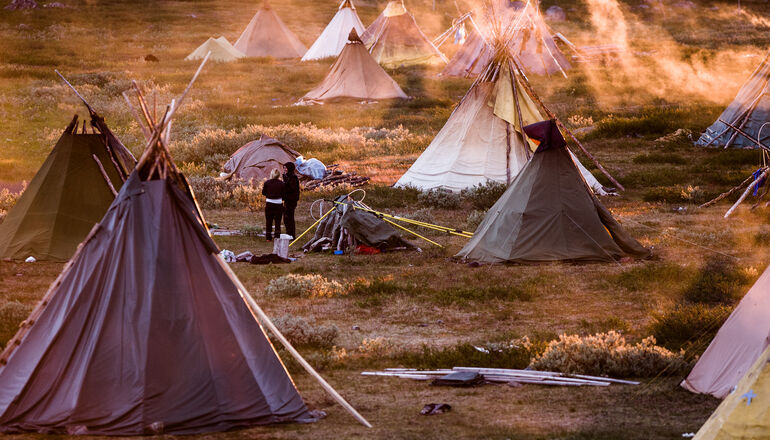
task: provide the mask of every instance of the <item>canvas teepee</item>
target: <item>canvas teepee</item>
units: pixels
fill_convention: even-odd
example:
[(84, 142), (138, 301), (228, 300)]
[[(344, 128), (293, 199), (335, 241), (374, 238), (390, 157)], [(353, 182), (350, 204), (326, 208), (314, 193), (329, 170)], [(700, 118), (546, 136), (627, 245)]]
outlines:
[(506, 191), (488, 212), (470, 240), (457, 255), (467, 260), (488, 263), (510, 262), (519, 263), (537, 263), (555, 261), (601, 262), (615, 261), (627, 256), (643, 258), (651, 253), (630, 236), (589, 189), (577, 168), (573, 157), (566, 148), (566, 143), (554, 121), (548, 120), (525, 127), (526, 134), (540, 143), (534, 155), (517, 176)]
[(266, 1), (262, 7), (253, 17), (234, 45), (235, 48), (243, 53), (248, 57), (272, 57), (277, 59), (300, 58), (306, 53), (307, 49), (296, 36), (288, 28)]
[[(484, 70), (454, 110), (444, 126), (431, 143), (395, 185), (399, 187), (409, 186), (424, 190), (438, 188), (457, 191), (479, 184), (484, 184), (489, 180), (509, 184), (524, 166), (531, 155), (535, 145), (527, 140), (522, 128), (527, 125), (544, 120), (543, 113), (547, 110), (536, 104), (527, 92), (526, 80), (515, 65), (508, 50), (501, 41), (495, 57), (487, 62)], [(600, 195), (607, 195), (602, 186), (591, 173), (576, 161), (582, 174), (592, 188)]]
[(260, 318), (280, 340), (285, 341), (218, 254), (186, 178), (177, 170), (166, 147), (167, 124), (184, 96), (157, 122), (146, 116), (152, 131), (142, 157), (102, 221), (90, 233), (52, 287), (0, 356), (0, 430), (4, 432), (33, 432), (106, 435), (193, 434), (269, 423), (314, 420), (256, 317)]
[(244, 180), (257, 182), (268, 179), (272, 169), (279, 169), (287, 162), (293, 162), (301, 154), (274, 138), (262, 135), (258, 140), (252, 141), (244, 145), (235, 152), (225, 164), (223, 168), (225, 178), (235, 177)]
[(102, 118), (91, 110), (91, 124), (94, 129), (93, 133), (87, 133), (83, 122), (83, 130), (79, 131), (77, 114), (73, 119), (0, 227), (0, 259), (22, 260), (30, 256), (38, 260), (67, 261), (94, 225), (102, 218), (134, 166), (135, 160), (131, 154), (110, 131)]
[(692, 392), (710, 394), (719, 398), (725, 398), (770, 344), (770, 272), (769, 266), (741, 301), (721, 328), (707, 349), (700, 358), (691, 372), (681, 385)]
[(760, 131), (761, 126), (770, 121), (770, 51), (739, 91), (736, 97), (719, 117), (700, 137), (695, 144), (699, 146), (711, 146), (747, 148), (758, 148), (755, 142), (747, 138), (723, 122), (724, 121), (738, 128), (753, 138), (766, 145), (770, 142), (770, 124)]
[(433, 44), (420, 29), (414, 18), (406, 9), (402, 0), (390, 1), (383, 11), (361, 36), (362, 40), (375, 60), (380, 64), (387, 67), (397, 67), (403, 65), (446, 63), (447, 59)]
[(317, 87), (310, 91), (301, 98), (300, 102), (315, 102), (346, 98), (365, 100), (375, 100), (399, 98), (404, 99), (408, 97), (398, 85), (377, 63), (367, 51), (353, 28), (350, 32), (349, 40), (324, 79)]
[(736, 385), (735, 390), (728, 395), (697, 433), (693, 440), (708, 440), (763, 439), (770, 438), (770, 348), (766, 348), (755, 361), (751, 364), (749, 369)]
[(210, 51), (211, 53), (210, 60), (220, 62), (228, 62), (235, 61), (246, 56), (242, 52), (235, 48), (225, 37), (221, 36), (218, 39), (210, 38), (203, 44), (197, 48), (184, 59), (187, 60), (202, 60)]
[[(495, 10), (486, 14), (488, 16), (503, 17), (505, 22), (514, 23), (513, 35), (508, 44), (517, 62), (527, 74), (550, 75), (560, 73), (566, 77), (565, 71), (571, 67), (567, 59), (555, 43), (550, 30), (536, 6), (519, 2), (510, 3), (506, 1), (501, 5), (499, 1), (490, 7)], [(439, 75), (445, 76), (471, 77), (480, 74), (494, 54), (493, 40), (495, 32), (493, 23), (489, 23), (489, 18), (477, 14), (475, 20), (472, 15), (467, 19), (472, 29), (468, 39), (452, 58)]]
[(302, 61), (314, 60), (338, 56), (343, 49), (348, 39), (349, 34), (352, 28), (360, 35), (365, 31), (365, 27), (362, 23), (358, 16), (351, 0), (343, 0), (335, 15), (314, 43), (302, 58)]

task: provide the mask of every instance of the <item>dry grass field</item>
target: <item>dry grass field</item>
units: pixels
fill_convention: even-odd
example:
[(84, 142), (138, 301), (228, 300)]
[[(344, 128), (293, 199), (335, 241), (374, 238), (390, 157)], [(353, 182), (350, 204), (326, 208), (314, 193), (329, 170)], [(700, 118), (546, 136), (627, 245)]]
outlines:
[[(730, 200), (708, 209), (695, 207), (742, 181), (761, 164), (760, 152), (693, 148), (687, 134), (697, 137), (721, 112), (762, 57), (770, 41), (767, 4), (749, 2), (742, 13), (725, 3), (664, 4), (631, 1), (619, 3), (625, 21), (613, 21), (613, 8), (597, 13), (610, 2), (557, 2), (567, 11), (567, 21), (550, 24), (578, 45), (618, 44), (627, 49), (619, 63), (576, 65), (566, 77), (530, 77), (531, 85), (570, 128), (595, 127), (580, 139), (628, 190), (603, 202), (639, 241), (655, 250), (653, 260), (615, 264), (468, 267), (451, 259), (465, 241), (420, 230), (445, 248), (414, 240), (424, 251), (372, 255), (294, 254), (299, 260), (289, 265), (261, 266), (232, 264), (235, 271), (270, 316), (304, 318), (313, 331), (337, 327), (333, 335), (319, 341), (297, 340), (300, 351), (376, 428), (363, 429), (281, 350), (302, 395), (311, 407), (329, 412), (327, 418), (315, 424), (276, 426), (201, 436), (207, 438), (335, 438), (665, 439), (696, 431), (718, 404), (716, 399), (690, 394), (677, 386), (687, 371), (662, 371), (638, 377), (642, 385), (588, 388), (489, 385), (467, 389), (444, 388), (402, 379), (361, 377), (360, 371), (400, 366), (429, 368), (468, 365), (524, 367), (560, 334), (584, 336), (617, 330), (632, 344), (654, 334), (658, 343), (689, 363), (704, 349), (715, 328), (770, 261), (770, 211), (745, 204), (729, 221), (722, 218)], [(69, 0), (70, 9), (0, 10), (0, 189), (31, 179), (73, 114), (86, 112), (53, 72), (58, 68), (81, 91), (131, 151), (141, 152), (142, 136), (120, 96), (134, 78), (161, 104), (180, 93), (198, 64), (182, 59), (210, 36), (223, 35), (233, 42), (256, 10), (258, 2)], [(457, 197), (450, 206), (420, 197), (416, 192), (389, 188), (435, 136), (473, 80), (437, 78), (435, 70), (412, 67), (388, 71), (413, 99), (403, 102), (291, 106), (323, 77), (330, 63), (250, 59), (207, 66), (173, 125), (172, 155), (195, 180), (214, 175), (243, 138), (262, 131), (274, 133), (305, 155), (372, 177), (365, 201), (374, 208), (457, 227), (472, 228), (479, 215), (474, 199)], [(0, 262), (0, 345), (6, 341), (60, 271), (63, 264)], [(271, 3), (308, 47), (337, 9), (337, 1), (286, 0)], [(219, 202), (201, 186), (207, 222), (227, 228), (257, 230), (265, 224), (258, 207)], [(269, 283), (285, 275), (319, 275), (342, 286), (338, 293), (318, 296), (283, 294)], [(429, 37), (442, 33), (456, 13), (454, 2), (406, 1)], [(271, 250), (261, 237), (246, 236), (216, 237), (219, 248), (260, 254)], [(313, 201), (349, 191), (304, 192), (297, 211), (299, 231), (313, 223), (308, 211)], [(386, 2), (356, 1), (360, 18), (368, 25)], [(418, 415), (423, 405), (434, 402), (451, 403), (451, 413), (429, 417)], [(579, 157), (601, 182), (609, 183), (585, 157)], [(470, 346), (504, 347), (485, 356)], [(522, 349), (525, 336), (534, 347)], [(151, 53), (159, 62), (143, 61)], [(556, 2), (545, 0), (542, 10)]]

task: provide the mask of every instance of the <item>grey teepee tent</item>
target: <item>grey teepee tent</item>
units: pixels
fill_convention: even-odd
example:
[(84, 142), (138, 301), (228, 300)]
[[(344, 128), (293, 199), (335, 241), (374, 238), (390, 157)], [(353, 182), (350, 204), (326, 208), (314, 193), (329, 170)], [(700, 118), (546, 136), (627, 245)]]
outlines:
[(306, 53), (307, 49), (297, 37), (284, 23), (265, 0), (262, 8), (255, 14), (234, 45), (234, 48), (249, 57), (272, 57), (277, 59), (300, 58)]
[(16, 204), (0, 227), (0, 259), (21, 260), (31, 256), (39, 260), (64, 261), (69, 259), (94, 225), (101, 220), (135, 163), (133, 156), (110, 131), (102, 118), (96, 112), (91, 112), (91, 122), (94, 133), (85, 133), (85, 120), (83, 130), (79, 131), (77, 114), (68, 126)]
[(763, 124), (770, 122), (770, 51), (739, 91), (736, 97), (713, 124), (704, 132), (696, 142), (697, 146), (713, 146), (747, 148), (758, 148), (755, 142), (747, 138), (721, 121), (724, 121), (735, 126), (755, 139), (766, 145), (770, 138), (770, 127), (762, 128)]
[(147, 121), (153, 128), (146, 151), (100, 223), (93, 229), (44, 298), (0, 356), (0, 431), (114, 435), (171, 434), (193, 434), (267, 423), (314, 420), (256, 317), (247, 294), (220, 259), (185, 177), (178, 172), (165, 145), (165, 126), (177, 107), (173, 107), (159, 122)]
[(540, 143), (538, 149), (506, 191), (487, 213), (471, 239), (457, 255), (468, 260), (489, 263), (507, 262), (534, 263), (553, 261), (615, 261), (625, 256), (646, 257), (651, 253), (629, 235), (590, 190), (581, 176), (554, 121), (548, 120), (524, 127), (526, 134)]
[(372, 57), (367, 51), (354, 29), (350, 31), (348, 42), (322, 82), (302, 97), (300, 102), (326, 101), (346, 98), (362, 100), (375, 100), (400, 98), (404, 99), (409, 98), (399, 86)]

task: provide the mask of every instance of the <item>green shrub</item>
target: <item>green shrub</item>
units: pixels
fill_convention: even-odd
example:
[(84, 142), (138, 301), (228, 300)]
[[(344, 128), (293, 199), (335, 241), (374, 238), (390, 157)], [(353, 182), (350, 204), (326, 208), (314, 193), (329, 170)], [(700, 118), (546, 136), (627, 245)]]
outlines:
[(660, 261), (658, 262), (649, 262), (642, 265), (630, 268), (613, 277), (613, 282), (618, 285), (630, 291), (639, 291), (647, 288), (654, 283), (665, 284), (670, 285), (690, 275), (684, 268), (674, 263)]
[(475, 231), (486, 216), (486, 211), (474, 210), (468, 216), (466, 222), (466, 229), (469, 231)]
[(597, 125), (597, 129), (591, 133), (590, 137), (596, 137), (617, 138), (627, 136), (650, 136), (654, 135), (659, 136), (669, 133), (678, 129), (685, 115), (690, 110), (682, 109), (650, 108), (642, 111), (640, 115), (636, 116), (620, 117), (610, 117), (600, 121)]
[(204, 209), (247, 209), (251, 212), (260, 212), (264, 207), (264, 198), (261, 193), (261, 182), (255, 186), (251, 183), (239, 180), (224, 180), (208, 176), (192, 176), (189, 179), (199, 205)]
[(680, 203), (686, 203), (701, 204), (707, 201), (708, 195), (698, 187), (689, 186), (685, 187), (677, 186), (671, 186), (669, 187), (655, 187), (645, 192), (642, 197), (644, 201), (649, 202)]
[(648, 329), (660, 344), (672, 350), (684, 349), (691, 355), (698, 355), (704, 350), (732, 311), (732, 307), (721, 305), (713, 307), (702, 304), (680, 304), (662, 313), (654, 313)]
[(682, 293), (683, 300), (690, 303), (714, 304), (732, 304), (742, 296), (744, 287), (751, 279), (739, 268), (734, 259), (720, 255), (715, 255), (708, 258), (703, 266), (699, 271), (695, 279)]
[[(10, 192), (7, 188), (3, 188), (0, 192), (0, 222), (1, 224), (7, 214), (15, 205), (18, 199), (24, 191), (24, 188), (19, 192)], [(26, 188), (26, 182), (23, 183)]]
[(272, 280), (271, 280), (266, 289), (266, 294), (287, 297), (321, 298), (325, 297), (329, 298), (344, 295), (348, 292), (339, 282), (332, 280), (328, 280), (321, 275), (313, 274), (304, 275), (296, 274), (288, 274)]
[(606, 375), (613, 377), (652, 377), (660, 375), (677, 375), (688, 371), (690, 366), (685, 360), (683, 353), (675, 353), (656, 345), (656, 339), (651, 336), (636, 344), (629, 344), (622, 335), (614, 331), (583, 337), (576, 335), (560, 335), (558, 340), (551, 341), (543, 353), (532, 361), (529, 367), (538, 370), (556, 371), (571, 374)]
[(461, 196), (472, 204), (475, 209), (485, 212), (491, 208), (508, 188), (506, 184), (499, 182), (489, 180), (483, 184), (477, 184), (472, 187), (461, 190)]
[(755, 166), (759, 167), (762, 162), (762, 152), (758, 149), (754, 150), (750, 149), (730, 149), (728, 150), (720, 149), (709, 150), (709, 156), (702, 161), (700, 165), (706, 168), (722, 168), (733, 169), (743, 167)]
[(455, 209), (459, 207), (461, 203), (461, 198), (458, 194), (448, 191), (440, 189), (435, 189), (423, 192), (418, 195), (418, 203), (432, 207), (443, 209)]
[(414, 205), (418, 202), (418, 198), (421, 193), (419, 189), (410, 186), (397, 188), (386, 186), (376, 185), (366, 186), (366, 196), (365, 203), (377, 209), (397, 208), (401, 208)]
[(4, 346), (19, 330), (19, 326), (29, 315), (32, 311), (33, 307), (16, 301), (12, 301), (4, 304), (0, 309), (0, 345)]
[(334, 346), (339, 335), (339, 331), (337, 327), (333, 325), (316, 325), (313, 319), (308, 320), (304, 318), (290, 314), (287, 314), (271, 320), (278, 329), (289, 341), (294, 346), (299, 347), (329, 349)]
[(482, 344), (478, 346), (470, 343), (463, 343), (453, 346), (442, 348), (437, 348), (424, 345), (420, 352), (405, 352), (398, 355), (398, 360), (407, 367), (427, 369), (444, 368), (451, 368), (456, 366), (490, 368), (505, 368), (518, 369), (525, 368), (530, 362), (531, 358), (540, 354), (546, 345), (541, 342), (532, 342), (525, 337), (507, 342)]
[(683, 165), (688, 163), (687, 159), (676, 153), (651, 153), (647, 154), (642, 154), (633, 158), (633, 163), (640, 164), (668, 164)]

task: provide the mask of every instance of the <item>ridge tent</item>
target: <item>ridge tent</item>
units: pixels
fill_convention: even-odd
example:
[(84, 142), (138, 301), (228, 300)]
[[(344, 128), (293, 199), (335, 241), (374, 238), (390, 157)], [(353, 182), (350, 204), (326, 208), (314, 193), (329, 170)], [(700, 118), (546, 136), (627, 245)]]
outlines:
[[(426, 149), (396, 183), (397, 188), (411, 186), (423, 190), (439, 188), (458, 191), (490, 180), (508, 184), (525, 165), (536, 145), (525, 138), (522, 127), (544, 120), (541, 109), (527, 93), (526, 79), (515, 66), (507, 48), (501, 46), (496, 56), (488, 61), (483, 71), (453, 111), (446, 123)], [(580, 172), (597, 194), (607, 195), (599, 181), (576, 159)]]
[(404, 99), (409, 98), (398, 85), (369, 54), (353, 28), (350, 33), (348, 42), (322, 82), (315, 88), (307, 93), (300, 99), (300, 103), (306, 102), (325, 101), (343, 98), (348, 98), (364, 100), (375, 100), (400, 98)]
[(770, 348), (766, 348), (750, 366), (750, 368), (737, 384), (735, 388), (718, 407), (697, 433), (693, 440), (764, 439), (770, 437)]
[(722, 326), (708, 347), (685, 380), (681, 384), (685, 389), (697, 393), (710, 394), (718, 398), (725, 398), (767, 348), (770, 343), (770, 274), (770, 267), (768, 267), (740, 302)]
[(446, 58), (421, 31), (414, 18), (405, 8), (402, 0), (389, 2), (384, 10), (366, 30), (361, 36), (361, 39), (375, 60), (380, 64), (387, 67), (397, 67), (403, 65), (428, 64), (438, 64), (447, 62)]
[[(560, 73), (566, 77), (565, 71), (571, 67), (568, 60), (557, 46), (549, 28), (536, 6), (522, 3), (518, 1), (497, 6), (494, 10), (503, 22), (515, 24), (515, 28), (510, 31), (513, 35), (508, 44), (517, 62), (527, 74), (550, 75)], [(481, 18), (477, 21), (470, 16), (468, 20), (472, 29), (468, 38), (439, 75), (446, 76), (470, 77), (480, 74), (494, 54), (494, 49), (490, 43), (494, 39), (495, 25)]]
[(211, 52), (210, 58), (212, 61), (223, 62), (230, 62), (245, 57), (243, 53), (237, 49), (224, 37), (221, 36), (215, 39), (210, 38), (186, 57), (185, 60), (200, 60), (204, 58), (208, 52)]
[(514, 262), (527, 264), (555, 261), (593, 262), (612, 262), (627, 256), (643, 258), (651, 253), (628, 234), (590, 190), (578, 170), (573, 157), (566, 148), (566, 143), (553, 119), (526, 126), (524, 130), (529, 137), (540, 141), (537, 150), (501, 197), (490, 209), (470, 240), (456, 256), (467, 260), (486, 263)]
[(770, 51), (741, 88), (735, 98), (713, 124), (703, 133), (695, 144), (699, 146), (718, 146), (726, 148), (731, 146), (741, 148), (758, 148), (754, 141), (747, 138), (721, 121), (725, 121), (737, 127), (755, 139), (766, 145), (770, 136), (770, 127), (761, 128), (766, 122), (770, 122)]
[(235, 177), (249, 181), (257, 182), (269, 178), (270, 171), (275, 168), (280, 170), (285, 162), (294, 162), (300, 154), (285, 144), (271, 137), (261, 135), (259, 139), (248, 143), (239, 148), (224, 165), (223, 169), (225, 178)]
[(101, 435), (194, 434), (278, 422), (306, 422), (314, 420), (257, 319), (243, 289), (218, 255), (218, 248), (210, 237), (187, 180), (177, 170), (164, 143), (167, 123), (177, 106), (171, 109), (160, 123), (148, 122), (154, 129), (148, 147), (101, 222), (96, 225), (35, 310), (0, 356), (0, 431)]
[(265, 0), (262, 8), (255, 14), (234, 45), (235, 48), (243, 53), (248, 57), (272, 57), (277, 59), (300, 58), (306, 53), (307, 49), (296, 36), (288, 28)]
[(320, 35), (302, 58), (302, 61), (321, 59), (338, 56), (345, 46), (348, 41), (348, 36), (352, 28), (360, 35), (365, 31), (365, 27), (358, 16), (351, 0), (343, 0), (339, 7), (337, 12)]
[(135, 163), (135, 159), (113, 134), (99, 115), (91, 112), (91, 125), (95, 129), (93, 133), (85, 133), (85, 122), (82, 131), (78, 133), (78, 115), (75, 116), (0, 227), (0, 259), (22, 260), (32, 255), (36, 260), (67, 261), (94, 225), (101, 220)]

